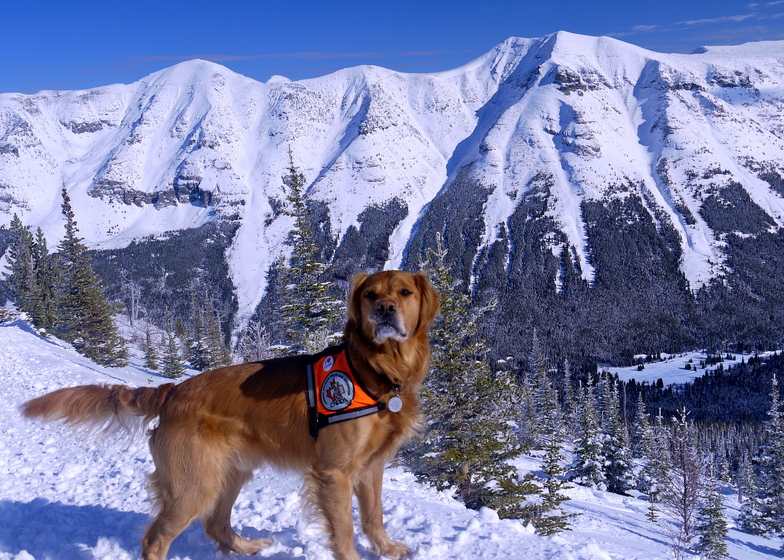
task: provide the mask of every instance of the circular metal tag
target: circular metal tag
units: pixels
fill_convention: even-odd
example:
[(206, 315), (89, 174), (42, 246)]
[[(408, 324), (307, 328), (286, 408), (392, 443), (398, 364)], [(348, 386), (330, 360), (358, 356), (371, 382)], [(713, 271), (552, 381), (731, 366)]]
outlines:
[(396, 413), (402, 410), (403, 405), (402, 400), (397, 396), (393, 396), (388, 402), (388, 408), (391, 412)]

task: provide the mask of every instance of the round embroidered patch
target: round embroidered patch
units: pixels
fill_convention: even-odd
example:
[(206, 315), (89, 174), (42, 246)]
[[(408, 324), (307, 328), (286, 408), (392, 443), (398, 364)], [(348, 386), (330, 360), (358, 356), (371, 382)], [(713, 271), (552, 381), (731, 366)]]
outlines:
[(328, 372), (332, 368), (334, 364), (334, 360), (333, 356), (326, 356), (324, 359), (323, 363), (323, 367), (324, 371)]
[(330, 411), (337, 411), (342, 410), (350, 405), (354, 397), (354, 385), (348, 375), (341, 371), (337, 370), (329, 374), (323, 382), (320, 394), (322, 406)]

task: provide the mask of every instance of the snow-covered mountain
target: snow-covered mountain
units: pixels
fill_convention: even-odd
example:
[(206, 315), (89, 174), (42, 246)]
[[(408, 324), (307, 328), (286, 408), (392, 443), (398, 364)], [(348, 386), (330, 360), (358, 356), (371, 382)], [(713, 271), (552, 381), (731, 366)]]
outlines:
[[(307, 183), (309, 198), (326, 209), (324, 218), (337, 252), (344, 242), (382, 217), (385, 266), (414, 266), (435, 231), (444, 231), (449, 246), (462, 252), (463, 275), (478, 286), (493, 254), (508, 275), (524, 235), (515, 224), (523, 201), (541, 199), (541, 213), (552, 225), (540, 240), (556, 258), (569, 246), (580, 276), (594, 283), (598, 261), (585, 203), (639, 200), (659, 230), (664, 231), (692, 291), (718, 276), (732, 272), (726, 261), (727, 235), (746, 237), (780, 231), (784, 223), (784, 42), (762, 42), (730, 47), (707, 47), (688, 55), (655, 53), (616, 40), (560, 32), (537, 39), (511, 38), (459, 69), (433, 74), (406, 74), (372, 66), (350, 68), (319, 78), (296, 82), (277, 76), (263, 84), (198, 59), (170, 67), (134, 83), (80, 91), (45, 91), (32, 95), (0, 93), (0, 225), (17, 212), (25, 223), (42, 227), (52, 243), (62, 234), (59, 190), (68, 188), (83, 236), (96, 248), (120, 248), (141, 237), (227, 219), (238, 225), (226, 255), (239, 304), (238, 324), (253, 312), (265, 292), (269, 267), (288, 251), (283, 243), (292, 219), (280, 212), (289, 148)], [(557, 272), (551, 280), (559, 288), (562, 281)]]

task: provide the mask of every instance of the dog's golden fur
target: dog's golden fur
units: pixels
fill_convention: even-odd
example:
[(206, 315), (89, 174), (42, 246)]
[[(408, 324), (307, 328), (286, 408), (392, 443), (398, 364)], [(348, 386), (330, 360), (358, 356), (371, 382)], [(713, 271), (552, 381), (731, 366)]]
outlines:
[(335, 559), (359, 560), (353, 538), (352, 495), (357, 496), (363, 530), (380, 555), (398, 559), (408, 554), (407, 545), (390, 540), (382, 523), (381, 487), (384, 467), (420, 421), (417, 393), (427, 371), (429, 356), (428, 330), (438, 309), (438, 297), (425, 275), (386, 270), (372, 275), (360, 274), (354, 278), (348, 304), (348, 318), (344, 334), (356, 372), (363, 386), (385, 403), (393, 396), (392, 385), (399, 385), (403, 408), (398, 414), (387, 410), (365, 417), (328, 426), (315, 439), (309, 435), (305, 372), (306, 355), (228, 367), (203, 373), (181, 383), (135, 389), (122, 386), (85, 386), (58, 390), (23, 404), (23, 415), (109, 429), (129, 429), (159, 417), (158, 427), (150, 431), (149, 445), (156, 469), (150, 477), (157, 513), (142, 541), (142, 557), (147, 560), (164, 560), (172, 540), (192, 522), (201, 517), (206, 533), (218, 542), (221, 550), (252, 554), (271, 543), (263, 540), (248, 540), (236, 534), (230, 526), (230, 510), (241, 488), (261, 463), (304, 472), (304, 495), (307, 505), (322, 518)]

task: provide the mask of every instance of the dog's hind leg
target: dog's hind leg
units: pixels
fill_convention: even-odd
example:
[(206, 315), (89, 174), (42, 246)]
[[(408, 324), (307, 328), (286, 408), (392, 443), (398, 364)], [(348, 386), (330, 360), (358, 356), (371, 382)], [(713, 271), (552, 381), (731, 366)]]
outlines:
[(149, 478), (154, 501), (159, 512), (142, 539), (142, 560), (164, 560), (172, 541), (194, 521), (199, 518), (213, 506), (220, 491), (225, 459), (219, 452), (196, 452), (203, 447), (203, 441), (195, 431), (168, 428), (162, 425), (153, 432), (149, 443), (156, 470)]
[(381, 495), (384, 468), (384, 464), (380, 462), (370, 466), (366, 471), (358, 476), (355, 482), (354, 488), (359, 505), (363, 531), (373, 545), (377, 553), (383, 556), (395, 559), (404, 558), (411, 552), (405, 543), (393, 541), (389, 537), (383, 524), (383, 513)]
[(263, 539), (252, 540), (241, 537), (232, 529), (230, 520), (232, 507), (242, 487), (253, 474), (236, 469), (231, 469), (224, 475), (223, 484), (220, 493), (212, 509), (203, 520), (205, 532), (218, 543), (222, 553), (233, 552), (244, 554), (254, 554), (273, 543)]
[(165, 503), (160, 512), (148, 529), (142, 540), (142, 560), (165, 560), (170, 546), (173, 540), (194, 521), (198, 518), (198, 514), (178, 510), (176, 506), (172, 508)]

